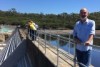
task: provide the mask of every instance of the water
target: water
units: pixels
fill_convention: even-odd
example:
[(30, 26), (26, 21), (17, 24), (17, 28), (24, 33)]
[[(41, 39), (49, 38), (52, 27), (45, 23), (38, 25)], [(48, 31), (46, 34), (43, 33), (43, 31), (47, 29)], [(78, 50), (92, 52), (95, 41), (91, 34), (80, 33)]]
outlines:
[(6, 26), (1, 26), (0, 29), (0, 33), (8, 33), (14, 31), (12, 29)]
[[(95, 67), (100, 67), (100, 49), (96, 48), (94, 50), (93, 48), (92, 55), (92, 65)], [(67, 44), (63, 44), (62, 47), (60, 44), (60, 48), (66, 51), (69, 51), (68, 47), (69, 45), (68, 44), (70, 43), (65, 43)], [(54, 46), (57, 46), (58, 43), (57, 40), (53, 40), (49, 42)], [(72, 44), (71, 46), (70, 50), (71, 48), (70, 53), (73, 54), (74, 54), (74, 49)]]

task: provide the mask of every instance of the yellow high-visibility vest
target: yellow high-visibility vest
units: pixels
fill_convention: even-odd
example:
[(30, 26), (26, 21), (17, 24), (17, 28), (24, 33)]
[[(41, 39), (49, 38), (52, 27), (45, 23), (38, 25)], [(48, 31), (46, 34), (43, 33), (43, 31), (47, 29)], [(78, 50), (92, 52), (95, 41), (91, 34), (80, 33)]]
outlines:
[(36, 30), (35, 23), (31, 23), (29, 24), (30, 28), (30, 29), (35, 30)]

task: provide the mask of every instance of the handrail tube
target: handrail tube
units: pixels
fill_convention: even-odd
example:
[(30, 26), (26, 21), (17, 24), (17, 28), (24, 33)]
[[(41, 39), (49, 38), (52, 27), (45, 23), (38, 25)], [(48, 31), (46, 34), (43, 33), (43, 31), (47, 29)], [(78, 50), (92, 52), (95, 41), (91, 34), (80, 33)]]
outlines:
[[(5, 61), (8, 56), (14, 51), (17, 46), (21, 41), (20, 42), (21, 38), (19, 38), (19, 35), (17, 27), (13, 32), (11, 36), (10, 35), (10, 39), (9, 37), (8, 39), (5, 43), (7, 44), (2, 51), (2, 56), (0, 58), (0, 66), (3, 62), (4, 61)], [(19, 43), (15, 42), (18, 41), (19, 41)], [(15, 47), (15, 45), (16, 45), (16, 46)]]
[[(76, 67), (76, 63), (78, 63), (84, 66), (84, 67), (87, 67), (85, 65), (79, 62), (76, 60), (76, 51), (75, 51), (76, 50), (76, 45), (73, 39), (72, 40), (70, 36), (71, 36), (71, 34), (69, 34), (69, 38), (67, 38), (62, 36), (54, 35), (54, 34), (46, 33), (45, 31), (44, 32), (42, 32), (42, 34), (44, 34), (45, 37), (44, 37), (46, 45), (48, 45), (48, 43), (46, 42), (47, 40), (46, 39), (47, 39), (47, 36), (50, 36), (50, 38), (53, 37), (53, 38), (57, 38), (57, 41), (63, 40), (62, 41), (67, 42), (69, 41), (69, 43), (71, 43), (69, 44), (69, 53), (70, 53), (70, 49), (71, 47), (70, 47), (70, 44), (73, 44), (74, 45), (74, 58), (68, 58), (74, 62), (74, 67)], [(56, 49), (57, 49), (57, 66), (58, 66), (58, 63), (60, 63), (58, 62), (58, 58), (59, 58), (59, 53), (61, 53), (68, 57), (69, 56), (62, 52), (62, 51), (59, 50), (59, 43), (57, 44), (57, 48)], [(96, 46), (96, 45), (88, 45), (94, 48), (100, 48), (100, 46)], [(38, 34), (41, 34), (41, 32), (37, 32)], [(51, 39), (49, 39), (49, 44)], [(35, 34), (34, 37), (36, 37)], [(39, 42), (39, 39), (38, 39), (38, 42)], [(49, 45), (50, 47), (51, 45)], [(46, 49), (46, 46), (45, 49)], [(30, 32), (30, 33), (32, 33)], [(58, 38), (60, 38), (58, 39)], [(39, 38), (39, 37), (38, 37)], [(45, 46), (45, 45), (44, 45)], [(48, 49), (49, 49), (49, 48)]]

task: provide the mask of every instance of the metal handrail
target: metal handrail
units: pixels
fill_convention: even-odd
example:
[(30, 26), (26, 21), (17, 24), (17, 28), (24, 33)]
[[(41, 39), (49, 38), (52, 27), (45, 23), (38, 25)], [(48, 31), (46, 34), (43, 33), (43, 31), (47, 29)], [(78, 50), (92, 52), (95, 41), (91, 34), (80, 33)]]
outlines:
[[(84, 66), (85, 67), (87, 67), (85, 65), (81, 63), (76, 60), (76, 52), (75, 54), (76, 50), (75, 52), (76, 48), (74, 41), (70, 36), (72, 35), (70, 34), (69, 33), (69, 38), (68, 38), (58, 35), (47, 33), (45, 33), (45, 29), (42, 33), (42, 31), (40, 32), (37, 31), (38, 36), (35, 35), (30, 32), (28, 33), (31, 34), (35, 37), (39, 38), (40, 37), (39, 35), (43, 34), (44, 36), (45, 49), (44, 47), (45, 51), (46, 54), (46, 44), (47, 46), (49, 42), (50, 43), (47, 39), (48, 36), (50, 36), (49, 40), (50, 39), (51, 41), (51, 37), (56, 38), (58, 42), (61, 40), (65, 42), (71, 43), (69, 44), (69, 46), (68, 51), (69, 49), (68, 53), (70, 54), (70, 49), (71, 47), (70, 44), (72, 44), (74, 45), (74, 58), (70, 57), (69, 58), (67, 54), (65, 54), (65, 52), (59, 50), (59, 45), (58, 43), (56, 48), (57, 50), (57, 60), (58, 58), (57, 63), (57, 67), (59, 63), (58, 60), (59, 60), (58, 57), (60, 57), (59, 54), (60, 53), (67, 57), (74, 62), (74, 67), (76, 67), (77, 62), (78, 63)], [(94, 48), (100, 48), (100, 46), (93, 45), (89, 45)], [(50, 45), (49, 45), (49, 46), (53, 47)], [(55, 48), (54, 45), (53, 48)], [(40, 39), (37, 40), (39, 41)], [(49, 49), (49, 48), (48, 47), (48, 49)]]
[[(59, 46), (55, 49), (57, 49), (57, 58), (60, 56), (58, 56), (60, 52), (61, 53), (65, 54), (59, 50)], [(46, 43), (47, 39), (46, 41), (46, 35), (44, 39), (45, 39), (45, 54), (46, 52), (46, 47), (47, 41)], [(57, 59), (57, 65), (57, 67), (59, 62), (58, 61), (60, 59)], [(58, 35), (53, 35), (55, 34), (51, 35), (52, 36), (56, 36), (57, 38)], [(29, 32), (29, 35), (33, 33)], [(48, 33), (45, 34), (48, 35)], [(34, 33), (33, 36), (35, 36)], [(39, 32), (38, 34), (40, 35)], [(67, 55), (66, 57), (68, 57)], [(43, 33), (42, 32), (42, 34), (43, 34)], [(60, 37), (61, 36), (59, 36), (59, 37)], [(66, 37), (66, 39), (67, 39), (67, 38)], [(49, 49), (49, 48), (48, 47), (48, 49)], [(63, 60), (64, 60), (64, 59), (63, 58)]]
[(6, 45), (2, 51), (1, 52), (2, 57), (1, 55), (0, 59), (0, 65), (4, 62), (15, 49), (16, 47), (17, 49), (17, 47), (21, 42), (21, 37), (20, 39), (18, 29), (17, 27), (10, 37), (9, 40), (6, 41)]

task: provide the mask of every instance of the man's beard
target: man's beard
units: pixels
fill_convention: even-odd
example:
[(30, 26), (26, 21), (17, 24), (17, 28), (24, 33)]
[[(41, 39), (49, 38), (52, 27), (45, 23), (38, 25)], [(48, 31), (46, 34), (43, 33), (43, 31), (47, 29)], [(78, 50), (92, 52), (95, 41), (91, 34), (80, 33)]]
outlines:
[(86, 17), (81, 17), (81, 20), (84, 21), (88, 18)]

